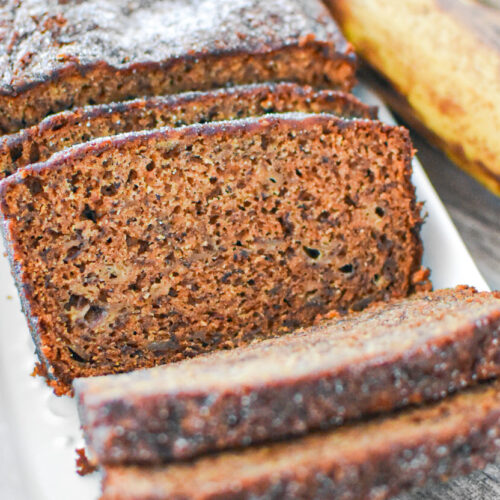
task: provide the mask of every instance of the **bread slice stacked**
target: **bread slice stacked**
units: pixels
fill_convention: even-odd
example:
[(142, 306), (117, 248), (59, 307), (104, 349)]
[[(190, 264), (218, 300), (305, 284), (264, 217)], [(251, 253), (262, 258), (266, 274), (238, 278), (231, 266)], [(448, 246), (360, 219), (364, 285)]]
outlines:
[(446, 394), (500, 374), (498, 338), (500, 331), (500, 294), (478, 293), (473, 289), (465, 287), (415, 294), (409, 298), (380, 304), (364, 312), (324, 321), (318, 325), (248, 346), (215, 353), (159, 367), (118, 375), (76, 379), (74, 383), (83, 427), (90, 447), (100, 463), (153, 463), (190, 458), (204, 453), (302, 434), (309, 430), (339, 425), (348, 420), (413, 404), (440, 399)]
[(497, 381), (458, 393), (440, 402), (373, 419), (368, 422), (348, 425), (332, 431), (313, 434), (297, 439), (201, 457), (190, 462), (146, 467), (118, 465), (105, 467), (102, 500), (165, 500), (173, 498), (185, 498), (201, 500), (228, 498), (318, 499), (341, 498), (352, 500), (363, 500), (369, 498), (385, 499), (408, 489), (470, 472), (498, 459), (500, 426), (500, 385)]
[[(410, 422), (429, 418), (451, 405), (467, 419), (470, 399), (486, 407), (476, 422), (489, 422), (496, 413), (495, 385), (429, 408), (376, 421), (267, 447), (258, 443), (329, 429), (346, 421), (433, 400), (497, 374), (498, 296), (462, 289), (425, 294), (430, 285), (422, 267), (421, 212), (411, 180), (412, 145), (407, 130), (376, 121), (376, 111), (345, 92), (354, 85), (354, 55), (320, 0), (191, 0), (161, 0), (124, 4), (115, 0), (72, 2), (7, 1), (2, 6), (0, 109), (0, 151), (0, 211), (6, 249), (40, 362), (38, 368), (59, 395), (77, 390), (86, 438), (95, 458), (107, 467), (103, 498), (304, 498), (385, 496), (406, 486), (421, 484), (427, 468), (418, 469), (419, 479), (408, 481), (398, 463), (398, 445), (417, 451), (425, 435)], [(467, 456), (451, 450), (446, 467), (432, 478), (480, 466), (479, 451), (492, 455), (496, 447), (484, 436), (446, 416), (434, 425), (447, 447), (463, 429), (465, 441), (480, 450)], [(374, 435), (393, 425), (415, 438), (414, 449), (395, 434), (385, 450), (396, 475), (386, 483), (374, 449), (360, 445), (348, 456), (329, 445), (346, 441), (343, 435)], [(166, 460), (191, 460), (186, 465), (164, 466)], [(258, 446), (232, 455), (227, 448)], [(230, 482), (224, 470), (238, 463)], [(209, 452), (221, 453), (211, 460), (197, 457)], [(363, 470), (373, 471), (360, 483), (356, 478)]]
[(127, 500), (185, 498), (201, 499), (230, 498), (323, 499), (333, 498), (360, 499), (374, 498), (385, 499), (410, 487), (468, 472), (495, 460), (499, 453), (497, 436), (500, 432), (500, 385), (496, 382), (456, 394), (448, 399), (422, 408), (413, 409), (388, 417), (380, 417), (365, 423), (346, 426), (332, 432), (315, 434), (295, 440), (203, 457), (191, 462), (145, 468), (137, 466), (111, 466), (105, 469), (103, 500)]
[[(383, 303), (347, 317), (329, 320), (311, 328), (249, 346), (152, 369), (125, 374), (76, 380), (74, 384), (84, 433), (92, 456), (104, 467), (103, 499), (109, 500), (250, 498), (313, 498), (384, 499), (406, 489), (482, 467), (499, 455), (500, 395), (498, 382), (487, 381), (500, 374), (500, 293), (479, 293), (467, 286), (453, 289), (419, 293), (410, 298)], [(377, 418), (366, 418), (380, 412), (389, 413)], [(410, 409), (404, 407), (424, 403), (421, 407)]]
[(273, 113), (297, 112), (310, 113), (326, 113), (346, 118), (376, 119), (378, 110), (362, 103), (351, 94), (333, 90), (315, 90), (308, 86), (301, 86), (293, 83), (281, 82), (244, 85), (201, 92), (192, 92), (135, 99), (130, 101), (77, 108), (47, 117), (38, 124), (16, 133), (0, 136), (0, 178), (5, 178), (20, 168), (36, 162), (45, 161), (55, 153), (70, 147), (102, 137), (117, 135), (123, 133), (169, 127), (176, 127), (201, 123), (245, 118)]

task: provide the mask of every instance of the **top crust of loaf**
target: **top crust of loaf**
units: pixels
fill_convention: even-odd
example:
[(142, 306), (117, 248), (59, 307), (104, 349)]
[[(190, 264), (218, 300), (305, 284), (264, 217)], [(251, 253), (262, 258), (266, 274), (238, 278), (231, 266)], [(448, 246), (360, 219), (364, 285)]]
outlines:
[(0, 76), (0, 94), (14, 96), (39, 83), (77, 72), (84, 74), (95, 67), (109, 66), (119, 70), (139, 69), (143, 65), (160, 64), (167, 70), (169, 62), (183, 58), (196, 62), (199, 57), (233, 54), (262, 54), (294, 46), (321, 45), (326, 56), (354, 58), (352, 51), (320, 0), (268, 0), (261, 2), (254, 0), (159, 0), (123, 3), (119, 0), (90, 0), (82, 2), (63, 2), (55, 0), (40, 2), (33, 0), (7, 0), (0, 8)]

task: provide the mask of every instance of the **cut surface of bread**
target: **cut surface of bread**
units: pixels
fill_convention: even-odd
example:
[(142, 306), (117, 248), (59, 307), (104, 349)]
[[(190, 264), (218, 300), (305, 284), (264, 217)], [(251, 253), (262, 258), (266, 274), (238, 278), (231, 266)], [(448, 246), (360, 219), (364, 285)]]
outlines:
[(47, 160), (51, 155), (66, 148), (101, 137), (116, 135), (121, 133), (159, 128), (242, 118), (280, 112), (324, 112), (350, 118), (376, 118), (376, 109), (362, 103), (352, 95), (340, 91), (318, 90), (290, 83), (237, 86), (210, 91), (181, 93), (167, 96), (144, 98), (125, 102), (91, 106), (63, 112), (47, 117), (41, 123), (17, 133), (0, 137), (0, 178), (4, 178), (20, 168), (29, 164)]
[(47, 162), (26, 167), (0, 182), (0, 203), (6, 247), (28, 321), (41, 359), (60, 390), (68, 390), (74, 377), (121, 372), (177, 360), (216, 349), (227, 349), (312, 324), (316, 317), (333, 310), (361, 309), (371, 302), (408, 295), (421, 279), (420, 265), (422, 248), (419, 231), (422, 222), (411, 179), (411, 144), (407, 130), (368, 120), (346, 120), (330, 115), (287, 114), (120, 135), (73, 147), (51, 157)]
[(125, 3), (121, 0), (85, 0), (76, 2), (24, 0), (5, 0), (0, 5), (0, 133), (12, 132), (37, 123), (47, 115), (66, 109), (93, 104), (116, 102), (142, 96), (168, 94), (190, 90), (202, 90), (236, 84), (289, 80), (316, 86), (349, 90), (354, 83), (355, 59), (351, 46), (344, 39), (337, 26), (320, 0), (154, 0)]
[(411, 297), (376, 306), (345, 318), (326, 320), (319, 325), (229, 351), (213, 353), (161, 367), (118, 375), (78, 379), (74, 383), (81, 421), (88, 447), (99, 463), (152, 463), (189, 458), (203, 453), (306, 433), (310, 429), (341, 424), (345, 420), (439, 398), (460, 388), (500, 374), (500, 293), (479, 293), (468, 287), (415, 294)]
[(256, 498), (321, 500), (340, 498), (347, 500), (386, 499), (400, 492), (429, 482), (467, 473), (497, 459), (500, 453), (500, 385), (496, 382), (465, 391), (429, 406), (400, 412), (376, 419), (288, 441), (207, 456), (190, 462), (152, 467), (128, 466), (109, 466), (105, 468), (102, 500), (164, 500), (175, 498), (203, 500), (214, 499), (249, 499)]

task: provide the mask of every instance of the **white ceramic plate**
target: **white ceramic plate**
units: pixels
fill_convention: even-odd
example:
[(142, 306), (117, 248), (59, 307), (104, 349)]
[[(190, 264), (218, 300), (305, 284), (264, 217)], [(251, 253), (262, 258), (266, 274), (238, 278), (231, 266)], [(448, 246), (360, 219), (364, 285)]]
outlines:
[[(82, 478), (75, 473), (75, 448), (83, 446), (74, 401), (66, 397), (56, 398), (40, 377), (29, 377), (34, 365), (34, 348), (25, 322), (7, 261), (0, 256), (0, 500), (96, 500), (99, 495), (99, 473)], [(414, 178), (419, 199), (424, 201), (428, 217), (422, 233), (425, 249), (424, 264), (432, 270), (432, 280), (436, 288), (453, 286), (459, 284), (470, 284), (484, 291), (488, 288), (419, 163), (414, 160)], [(366, 88), (360, 87), (356, 93), (367, 103), (380, 105), (381, 120), (394, 123), (392, 116), (380, 101)]]

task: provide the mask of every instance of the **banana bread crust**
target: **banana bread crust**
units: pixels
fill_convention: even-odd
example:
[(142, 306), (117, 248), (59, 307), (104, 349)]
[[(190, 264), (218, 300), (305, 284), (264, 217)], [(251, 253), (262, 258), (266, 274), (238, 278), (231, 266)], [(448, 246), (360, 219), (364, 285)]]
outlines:
[(0, 179), (29, 164), (47, 160), (51, 155), (68, 147), (97, 138), (128, 132), (152, 129), (168, 126), (179, 126), (191, 124), (234, 119), (283, 112), (324, 112), (350, 118), (377, 118), (377, 109), (361, 102), (351, 94), (329, 90), (315, 90), (308, 86), (303, 87), (292, 83), (270, 83), (234, 87), (202, 92), (191, 92), (172, 95), (137, 99), (132, 101), (84, 107), (49, 116), (39, 124), (17, 133), (0, 137)]
[(317, 326), (227, 352), (215, 353), (163, 367), (120, 375), (75, 380), (74, 385), (83, 430), (91, 455), (101, 464), (147, 464), (186, 459), (205, 453), (303, 434), (313, 429), (333, 427), (351, 419), (440, 398), (459, 389), (500, 374), (500, 293), (478, 293), (467, 286), (417, 294), (409, 298), (379, 305), (344, 319), (329, 320)]
[(316, 86), (349, 90), (354, 82), (355, 56), (320, 0), (270, 0), (262, 3), (251, 0), (157, 0), (124, 4), (118, 0), (87, 0), (83, 2), (71, 2), (23, 0), (6, 0), (0, 9), (0, 132), (9, 133), (37, 123), (46, 115), (74, 107), (119, 101), (142, 96), (166, 94), (189, 90), (203, 90), (235, 84), (285, 80)]
[(462, 392), (430, 406), (403, 411), (380, 418), (284, 442), (250, 448), (240, 451), (222, 453), (200, 458), (191, 462), (153, 467), (127, 466), (105, 466), (102, 500), (165, 500), (174, 498), (199, 500), (226, 499), (326, 500), (336, 498), (345, 500), (386, 499), (405, 490), (473, 471), (495, 461), (500, 453), (500, 385), (496, 382)]

